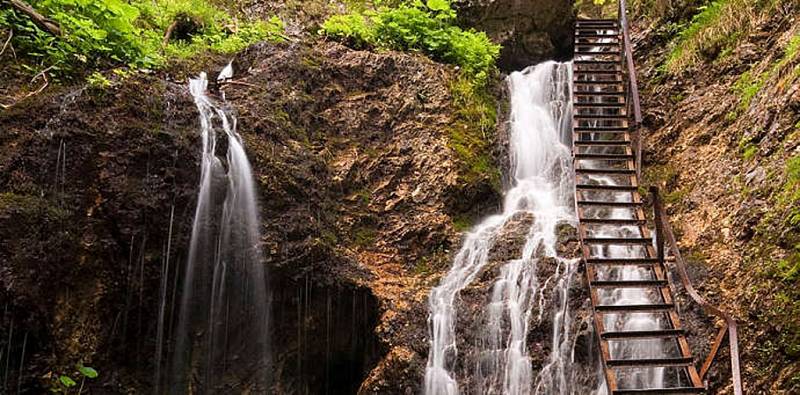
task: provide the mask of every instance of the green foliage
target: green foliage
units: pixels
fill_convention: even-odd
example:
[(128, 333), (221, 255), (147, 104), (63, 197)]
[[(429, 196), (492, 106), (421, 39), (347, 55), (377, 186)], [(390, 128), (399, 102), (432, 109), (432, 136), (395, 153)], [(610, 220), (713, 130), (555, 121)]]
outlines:
[(493, 163), (491, 151), (497, 116), (494, 98), (487, 91), (485, 85), (477, 83), (465, 77), (458, 77), (451, 85), (450, 90), (456, 110), (454, 122), (449, 131), (449, 146), (456, 154), (461, 164), (465, 182), (470, 183), (487, 178), (496, 190), (500, 189), (500, 173)]
[(64, 375), (63, 375), (59, 377), (60, 384), (61, 383), (64, 387), (69, 388), (76, 386), (77, 384), (73, 379), (68, 376)]
[(471, 229), (473, 225), (473, 221), (468, 216), (464, 215), (453, 216), (452, 220), (454, 229), (459, 232), (465, 232)]
[[(783, 186), (781, 195), (778, 200), (779, 204), (788, 204), (795, 205), (800, 199), (800, 155), (796, 155), (788, 160), (786, 166), (786, 180)], [(795, 210), (789, 218), (791, 224), (796, 225), (800, 224), (800, 212)]]
[[(73, 392), (70, 390), (79, 384), (69, 375), (63, 374), (56, 377), (58, 379), (53, 383), (51, 385), (50, 391), (54, 393), (69, 394)], [(71, 376), (80, 377), (80, 386), (75, 393), (79, 395), (83, 392), (84, 384), (86, 379), (95, 379), (99, 376), (98, 372), (94, 368), (86, 366), (80, 363), (75, 366), (76, 372)], [(48, 377), (52, 377), (49, 373)]]
[(750, 106), (752, 100), (756, 95), (763, 88), (766, 81), (766, 76), (762, 74), (758, 74), (751, 70), (741, 75), (739, 79), (733, 84), (733, 89), (739, 96), (740, 102), (739, 100), (738, 112), (745, 112)]
[(698, 8), (699, 12), (678, 33), (666, 62), (665, 70), (674, 74), (703, 61), (710, 61), (719, 59), (730, 54), (741, 38), (746, 36), (752, 28), (759, 15), (770, 12), (777, 7), (776, 2), (769, 0), (714, 0)]
[[(241, 22), (204, 0), (34, 0), (29, 3), (41, 13), (57, 22), (63, 31), (63, 36), (55, 37), (37, 27), (25, 16), (7, 7), (0, 10), (0, 28), (11, 28), (15, 32), (12, 43), (17, 53), (22, 54), (27, 58), (27, 67), (35, 72), (47, 70), (51, 75), (62, 78), (74, 77), (81, 70), (94, 70), (117, 66), (126, 66), (132, 69), (150, 68), (162, 66), (173, 56), (188, 56), (207, 49), (219, 52), (235, 52), (254, 42), (270, 38), (278, 39), (283, 28), (282, 23), (276, 18), (266, 21)], [(170, 25), (181, 20), (190, 22), (199, 27), (185, 40), (171, 40), (165, 47), (161, 43)]]
[(92, 379), (97, 378), (99, 374), (98, 373), (94, 368), (81, 365), (79, 365), (78, 369), (81, 374), (86, 378)]
[(323, 23), (321, 32), (329, 37), (341, 40), (356, 48), (372, 48), (408, 51), (420, 51), (439, 61), (458, 65), (469, 75), (479, 81), (485, 81), (499, 56), (500, 46), (492, 43), (484, 32), (466, 31), (455, 25), (456, 21), (456, 12), (452, 8), (449, 0), (414, 0), (392, 7), (380, 6), (374, 11), (358, 11), (345, 15), (333, 16)]
[(749, 145), (743, 150), (742, 154), (744, 161), (748, 161), (755, 157), (755, 156), (758, 151), (758, 147), (755, 145)]

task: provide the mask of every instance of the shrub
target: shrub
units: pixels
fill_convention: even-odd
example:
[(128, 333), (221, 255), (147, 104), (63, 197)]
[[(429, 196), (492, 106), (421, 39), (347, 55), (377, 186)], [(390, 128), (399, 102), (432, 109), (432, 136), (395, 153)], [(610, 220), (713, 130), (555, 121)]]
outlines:
[(489, 72), (493, 69), (500, 52), (500, 46), (491, 42), (485, 33), (472, 30), (467, 31), (455, 26), (456, 12), (452, 9), (449, 0), (417, 0), (392, 7), (381, 6), (376, 10), (359, 11), (344, 15), (333, 16), (323, 23), (321, 32), (329, 37), (341, 40), (349, 45), (360, 48), (373, 48), (409, 51), (420, 51), (439, 61), (458, 65), (469, 75), (479, 81), (485, 81)]
[[(0, 28), (12, 29), (14, 34), (12, 43), (17, 51), (29, 61), (25, 66), (35, 72), (46, 70), (52, 75), (61, 78), (75, 77), (82, 70), (90, 71), (108, 67), (125, 66), (135, 69), (163, 66), (170, 57), (191, 55), (201, 50), (209, 49), (221, 52), (231, 52), (236, 51), (255, 41), (279, 37), (283, 27), (277, 17), (270, 20), (239, 23), (231, 16), (203, 0), (135, 0), (131, 1), (115, 0), (34, 0), (29, 2), (36, 10), (60, 24), (63, 36), (55, 37), (41, 30), (26, 17), (9, 8), (0, 9)], [(171, 41), (164, 46), (162, 42), (169, 26), (181, 15), (194, 21), (199, 29), (187, 40)]]

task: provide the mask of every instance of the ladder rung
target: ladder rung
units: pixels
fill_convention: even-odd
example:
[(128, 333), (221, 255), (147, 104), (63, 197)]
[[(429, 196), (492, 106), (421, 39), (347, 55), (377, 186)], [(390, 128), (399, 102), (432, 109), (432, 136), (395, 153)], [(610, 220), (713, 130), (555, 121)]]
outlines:
[(615, 38), (619, 39), (621, 33), (603, 34), (594, 33), (582, 32), (578, 31), (577, 33), (576, 31), (576, 37), (577, 39), (586, 38)]
[(612, 395), (678, 395), (701, 394), (707, 390), (703, 387), (673, 387), (671, 388), (647, 389), (620, 389), (612, 391)]
[(574, 63), (580, 65), (608, 65), (612, 64), (617, 65), (621, 62), (618, 60), (574, 60)]
[(632, 175), (636, 173), (636, 170), (626, 169), (587, 169), (579, 168), (575, 169), (576, 173), (581, 174), (602, 174), (623, 175)]
[(575, 30), (576, 35), (580, 36), (582, 32), (583, 33), (587, 32), (592, 33), (596, 33), (599, 31), (603, 31), (605, 32), (599, 34), (606, 34), (605, 31), (610, 31), (614, 31), (617, 35), (621, 33), (618, 28), (618, 26), (612, 25), (585, 25), (583, 26), (577, 26)]
[(600, 160), (604, 159), (609, 160), (627, 160), (634, 159), (634, 155), (630, 154), (601, 154), (579, 153), (574, 155), (575, 159), (584, 160)]
[(597, 312), (606, 313), (628, 313), (651, 312), (659, 312), (668, 311), (674, 308), (674, 304), (638, 304), (636, 305), (598, 305), (594, 307)]
[(581, 80), (573, 80), (574, 84), (587, 85), (623, 85), (625, 81), (617, 80), (601, 80), (597, 81), (597, 80), (593, 81)]
[(626, 207), (630, 206), (631, 208), (635, 208), (644, 204), (643, 202), (626, 202), (604, 201), (580, 200), (577, 205), (592, 205), (596, 206), (617, 207)]
[(679, 357), (677, 358), (649, 359), (612, 359), (606, 361), (606, 365), (610, 367), (679, 367), (688, 366), (693, 363), (693, 358), (687, 358)]
[(575, 77), (581, 76), (585, 76), (587, 77), (601, 75), (610, 75), (617, 76), (622, 78), (622, 71), (618, 70), (575, 70), (574, 73)]
[(605, 18), (582, 18), (576, 20), (576, 23), (617, 23), (617, 19)]
[(604, 140), (606, 141), (598, 140), (578, 140), (574, 142), (575, 146), (622, 146), (630, 145), (631, 141), (623, 140)]
[(657, 258), (594, 258), (590, 258), (586, 260), (588, 264), (601, 265), (617, 266), (636, 265), (651, 265), (659, 263)]
[(605, 47), (616, 46), (620, 46), (623, 44), (619, 42), (588, 42), (590, 43), (574, 41), (574, 45), (577, 46), (586, 46)]
[(605, 332), (601, 334), (601, 338), (606, 340), (627, 339), (645, 339), (668, 338), (681, 336), (685, 334), (685, 330), (681, 329), (664, 329), (660, 330), (627, 331), (615, 331)]
[(582, 239), (585, 244), (648, 244), (652, 243), (652, 238), (604, 238), (587, 237)]
[(615, 107), (624, 108), (627, 104), (623, 102), (615, 102), (611, 103), (605, 102), (598, 103), (586, 102), (575, 102), (572, 107), (581, 108), (593, 107), (596, 108), (604, 108)]
[(629, 132), (629, 128), (620, 126), (599, 127), (575, 126), (573, 126), (573, 133), (604, 133), (617, 132), (617, 134), (624, 134)]
[(594, 119), (616, 119), (627, 120), (628, 116), (624, 114), (574, 114), (573, 118), (576, 119), (586, 120), (587, 119), (591, 120)]
[(578, 221), (582, 224), (598, 224), (602, 225), (606, 224), (611, 225), (641, 225), (646, 223), (646, 220), (634, 219), (615, 219), (593, 218), (583, 218)]
[(638, 288), (663, 287), (669, 285), (666, 280), (599, 280), (590, 282), (591, 286), (602, 288)]
[(597, 55), (616, 56), (618, 57), (622, 55), (621, 54), (620, 52), (612, 52), (592, 51), (577, 50), (577, 49), (574, 51), (574, 55), (581, 56), (592, 56)]
[(576, 90), (574, 93), (576, 97), (587, 97), (610, 96), (626, 96), (627, 92), (623, 90), (621, 91), (603, 91), (597, 92), (587, 91), (583, 91)]

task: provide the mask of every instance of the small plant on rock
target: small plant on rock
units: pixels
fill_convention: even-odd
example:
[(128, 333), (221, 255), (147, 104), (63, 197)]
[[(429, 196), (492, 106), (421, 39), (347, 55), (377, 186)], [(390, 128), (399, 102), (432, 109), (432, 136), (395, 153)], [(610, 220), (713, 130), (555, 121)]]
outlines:
[[(74, 393), (80, 395), (83, 391), (86, 379), (96, 379), (99, 375), (97, 371), (93, 368), (80, 364), (76, 365), (76, 371), (70, 375), (66, 374), (58, 375), (57, 377), (51, 374), (47, 375), (54, 381), (51, 387), (50, 391), (54, 393), (65, 394), (72, 394)], [(80, 381), (80, 385), (72, 378), (75, 377), (79, 377)], [(77, 392), (73, 391), (76, 386), (78, 387)]]

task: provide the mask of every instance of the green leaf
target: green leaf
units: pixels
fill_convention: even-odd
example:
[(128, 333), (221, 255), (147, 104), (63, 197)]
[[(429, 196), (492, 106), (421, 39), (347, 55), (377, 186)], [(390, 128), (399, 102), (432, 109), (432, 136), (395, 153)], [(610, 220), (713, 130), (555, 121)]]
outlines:
[(88, 378), (93, 379), (98, 377), (98, 372), (94, 369), (91, 367), (83, 366), (79, 368), (80, 373), (84, 376)]
[(435, 11), (445, 11), (450, 9), (450, 5), (448, 0), (427, 0), (427, 7), (432, 10)]
[(69, 376), (63, 375), (59, 377), (59, 381), (66, 387), (69, 388), (75, 386), (77, 383), (72, 379)]

